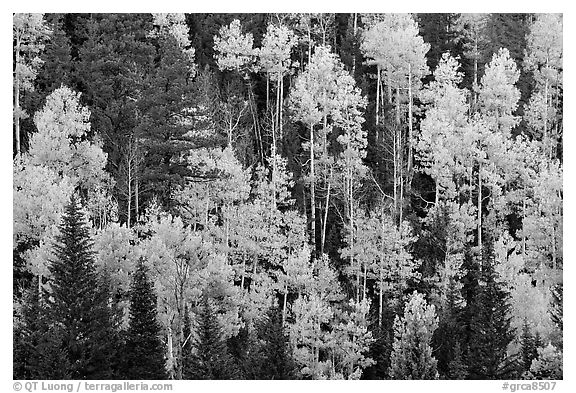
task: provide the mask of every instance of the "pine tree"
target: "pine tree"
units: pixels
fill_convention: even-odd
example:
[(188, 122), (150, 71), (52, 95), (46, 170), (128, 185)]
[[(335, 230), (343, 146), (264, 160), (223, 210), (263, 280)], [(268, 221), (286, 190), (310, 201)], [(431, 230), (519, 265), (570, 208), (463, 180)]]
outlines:
[[(449, 281), (449, 287), (445, 302), (439, 314), (440, 318), (439, 322), (439, 326), (434, 335), (434, 340), (435, 356), (438, 360), (438, 369), (441, 374), (448, 375), (452, 378), (457, 379), (465, 379), (463, 377), (465, 366), (462, 362), (462, 350), (460, 342), (463, 336), (462, 315), (463, 309), (461, 296), (459, 296), (457, 283), (453, 277)], [(457, 377), (452, 377), (455, 372)]]
[(464, 380), (468, 375), (468, 371), (462, 355), (462, 352), (460, 342), (456, 342), (456, 343), (453, 349), (453, 359), (449, 362), (448, 367), (448, 378), (455, 380)]
[(488, 241), (483, 254), (483, 265), (479, 277), (477, 291), (469, 308), (470, 316), (470, 334), (468, 344), (467, 362), (471, 379), (498, 379), (508, 377), (510, 372), (508, 368), (512, 359), (508, 359), (507, 352), (508, 344), (514, 339), (514, 332), (510, 325), (511, 320), (510, 311), (509, 295), (495, 270), (494, 250)]
[(191, 379), (201, 379), (216, 380), (235, 379), (238, 374), (238, 370), (230, 355), (225, 341), (222, 336), (222, 332), (210, 299), (205, 295), (203, 298), (198, 315), (198, 326), (196, 332), (196, 337), (193, 344), (195, 350), (190, 370), (184, 370), (184, 374), (190, 376)]
[(266, 321), (262, 324), (258, 330), (258, 337), (265, 342), (259, 350), (260, 354), (260, 372), (258, 376), (259, 379), (271, 379), (275, 380), (280, 379), (282, 380), (291, 379), (296, 375), (296, 369), (289, 343), (289, 338), (284, 329), (282, 318), (282, 308), (274, 307), (269, 309)]
[(428, 305), (423, 295), (414, 291), (404, 310), (404, 316), (400, 319), (397, 315), (394, 325), (395, 334), (389, 374), (392, 379), (438, 379), (437, 360), (433, 357), (431, 344), (432, 336), (438, 324), (434, 305)]
[(110, 338), (113, 327), (107, 298), (98, 279), (94, 266), (93, 245), (81, 206), (74, 195), (67, 206), (59, 229), (60, 233), (54, 246), (54, 257), (49, 268), (52, 276), (50, 281), (51, 291), (48, 307), (48, 317), (50, 326), (57, 326), (62, 339), (61, 349), (67, 353), (70, 364), (69, 374), (72, 379), (104, 379), (112, 377), (111, 360), (114, 356), (114, 342)]
[(521, 345), (522, 365), (522, 371), (529, 371), (533, 359), (535, 359), (537, 355), (535, 343), (535, 338), (532, 334), (531, 328), (527, 318), (525, 318), (522, 327), (522, 334), (520, 340)]
[(47, 316), (45, 304), (42, 299), (37, 276), (29, 288), (25, 292), (15, 316), (14, 333), (14, 379), (69, 379), (69, 364), (66, 352), (60, 348), (60, 335), (57, 327), (50, 327), (47, 322)]
[(137, 265), (131, 286), (130, 301), (130, 321), (126, 336), (124, 370), (124, 377), (128, 379), (166, 379), (166, 374), (163, 347), (160, 337), (160, 326), (157, 320), (156, 304), (157, 300), (153, 289), (153, 285), (147, 277), (147, 269), (141, 258)]

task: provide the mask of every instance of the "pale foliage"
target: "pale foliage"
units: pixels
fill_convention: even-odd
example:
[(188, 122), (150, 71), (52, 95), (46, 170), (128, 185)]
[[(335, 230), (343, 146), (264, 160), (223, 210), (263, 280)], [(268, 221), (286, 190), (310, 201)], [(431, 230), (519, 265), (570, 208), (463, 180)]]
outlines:
[(158, 30), (151, 32), (152, 36), (159, 36), (165, 34), (173, 37), (176, 41), (178, 46), (182, 51), (188, 61), (189, 70), (194, 76), (196, 69), (196, 65), (194, 64), (195, 56), (195, 50), (191, 44), (188, 36), (189, 30), (186, 23), (185, 14), (181, 13), (153, 13), (153, 24)]
[(480, 111), (490, 123), (494, 125), (497, 130), (507, 135), (518, 123), (520, 119), (512, 114), (517, 108), (520, 97), (520, 91), (514, 86), (520, 77), (520, 72), (517, 68), (515, 61), (511, 58), (508, 50), (504, 48), (500, 48), (498, 52), (494, 54), (491, 61), (486, 67), (485, 72), (481, 80), (481, 84), (479, 98)]
[(219, 35), (214, 36), (214, 56), (220, 70), (233, 70), (243, 73), (256, 71), (256, 66), (255, 64), (259, 50), (253, 47), (253, 37), (251, 33), (242, 33), (241, 25), (239, 20), (235, 19), (227, 26), (222, 26), (219, 31)]
[(426, 53), (430, 50), (430, 45), (424, 42), (419, 33), (418, 24), (410, 14), (382, 14), (372, 22), (364, 32), (360, 48), (368, 60), (368, 64), (376, 64), (390, 80), (393, 87), (404, 87), (408, 82), (408, 65), (410, 64), (413, 77), (413, 83), (417, 83), (419, 79), (428, 74), (429, 70), (426, 64)]
[(259, 63), (262, 70), (270, 74), (272, 80), (277, 81), (290, 70), (292, 63), (290, 57), (291, 51), (297, 42), (292, 30), (283, 25), (277, 26), (273, 24), (268, 24), (266, 33), (262, 41), (262, 45), (259, 51)]
[(433, 356), (431, 344), (432, 336), (438, 325), (438, 319), (433, 305), (428, 305), (423, 295), (414, 291), (404, 309), (404, 316), (401, 318), (397, 316), (394, 322), (394, 342), (391, 356), (390, 377), (394, 379), (438, 379), (438, 373), (436, 369), (437, 361)]

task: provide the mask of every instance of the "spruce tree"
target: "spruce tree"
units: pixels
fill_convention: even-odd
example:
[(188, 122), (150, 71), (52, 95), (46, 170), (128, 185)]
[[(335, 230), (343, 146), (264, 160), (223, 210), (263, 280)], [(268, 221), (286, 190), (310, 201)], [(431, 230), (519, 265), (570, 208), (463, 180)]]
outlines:
[(462, 380), (466, 379), (468, 375), (468, 371), (462, 355), (462, 352), (460, 342), (456, 342), (456, 343), (452, 351), (453, 355), (453, 359), (449, 362), (448, 367), (448, 378), (455, 380)]
[(269, 309), (266, 321), (260, 327), (258, 333), (259, 338), (264, 342), (260, 349), (259, 361), (262, 362), (259, 368), (261, 370), (257, 376), (260, 379), (286, 380), (294, 378), (296, 373), (296, 369), (289, 343), (289, 338), (284, 329), (282, 318), (282, 308), (274, 307)]
[(62, 350), (59, 332), (56, 327), (50, 327), (47, 322), (47, 315), (45, 305), (42, 300), (38, 283), (38, 277), (36, 277), (31, 286), (25, 292), (15, 317), (14, 332), (14, 362), (13, 375), (14, 379), (66, 379), (70, 377), (68, 373), (69, 367), (66, 351)]
[(479, 278), (478, 292), (471, 304), (469, 312), (470, 318), (470, 333), (468, 345), (468, 367), (471, 379), (499, 379), (509, 377), (512, 372), (509, 368), (513, 359), (507, 357), (507, 347), (515, 336), (510, 324), (511, 319), (510, 310), (509, 295), (494, 268), (494, 253), (491, 241), (488, 240), (483, 252), (484, 261)]
[(522, 365), (522, 372), (529, 371), (532, 361), (537, 355), (535, 343), (535, 338), (532, 333), (530, 325), (528, 322), (527, 318), (525, 318), (522, 327), (522, 334), (520, 340), (521, 345)]
[(222, 336), (222, 332), (210, 299), (205, 295), (202, 300), (198, 314), (198, 324), (193, 347), (195, 352), (189, 370), (185, 370), (184, 374), (189, 376), (192, 379), (203, 379), (214, 380), (235, 379), (238, 375), (238, 370), (230, 355), (225, 341)]
[(125, 356), (123, 369), (124, 377), (128, 379), (142, 379), (155, 380), (166, 379), (166, 372), (163, 346), (160, 337), (160, 326), (157, 320), (157, 299), (152, 284), (147, 276), (147, 269), (141, 258), (137, 264), (131, 286), (130, 294), (129, 326), (126, 333)]
[[(438, 360), (438, 370), (443, 375), (451, 375), (453, 371), (451, 368), (453, 367), (452, 362), (456, 361), (457, 355), (455, 351), (461, 351), (457, 356), (462, 356), (460, 342), (463, 336), (464, 329), (462, 324), (463, 302), (455, 278), (449, 279), (449, 288), (446, 295), (446, 299), (439, 316), (439, 325), (433, 336), (433, 346), (435, 349), (435, 356)], [(455, 379), (464, 379), (459, 377)], [(462, 362), (462, 359), (457, 360)]]
[(73, 195), (63, 216), (59, 229), (59, 234), (53, 247), (53, 258), (49, 267), (52, 276), (50, 281), (51, 293), (48, 302), (48, 325), (58, 330), (62, 340), (60, 349), (68, 355), (70, 379), (107, 379), (112, 377), (111, 360), (114, 356), (114, 342), (110, 338), (113, 327), (106, 294), (99, 282), (94, 265), (93, 245), (85, 218), (78, 200)]

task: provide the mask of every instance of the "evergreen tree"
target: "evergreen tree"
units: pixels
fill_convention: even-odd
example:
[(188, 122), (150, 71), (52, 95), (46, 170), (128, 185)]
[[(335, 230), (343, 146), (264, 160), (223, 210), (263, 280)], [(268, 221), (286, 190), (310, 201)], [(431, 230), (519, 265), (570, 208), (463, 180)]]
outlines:
[(462, 352), (460, 342), (456, 342), (456, 343), (453, 349), (453, 359), (449, 362), (448, 367), (448, 374), (447, 374), (450, 379), (457, 380), (464, 380), (468, 375), (468, 371), (462, 355)]
[(414, 291), (404, 310), (404, 316), (400, 319), (397, 315), (394, 325), (395, 334), (389, 374), (392, 379), (438, 379), (437, 361), (432, 355), (431, 339), (438, 324), (434, 305), (427, 305), (424, 295)]
[(238, 369), (228, 351), (226, 342), (222, 336), (222, 331), (216, 316), (211, 300), (205, 295), (203, 298), (198, 315), (198, 324), (196, 332), (196, 336), (193, 345), (195, 351), (189, 370), (184, 370), (184, 374), (188, 376), (192, 379), (203, 379), (214, 380), (235, 379), (238, 375)]
[(520, 339), (522, 360), (522, 371), (529, 371), (533, 359), (537, 357), (535, 342), (535, 338), (532, 334), (530, 325), (526, 317), (522, 326), (522, 334)]
[(59, 229), (60, 233), (54, 246), (54, 257), (49, 268), (52, 276), (50, 281), (51, 291), (48, 306), (48, 323), (58, 329), (62, 339), (61, 348), (67, 354), (70, 363), (69, 374), (72, 379), (106, 379), (112, 377), (111, 360), (114, 356), (114, 341), (110, 339), (113, 328), (107, 297), (100, 284), (95, 270), (92, 243), (84, 214), (77, 199), (73, 196), (65, 211)]
[(289, 343), (289, 337), (284, 329), (282, 318), (282, 310), (277, 307), (269, 308), (266, 321), (262, 324), (258, 330), (258, 337), (265, 342), (259, 349), (260, 354), (259, 361), (261, 361), (258, 379), (280, 379), (282, 380), (295, 378), (296, 370)]
[(66, 352), (60, 348), (60, 335), (56, 328), (48, 326), (46, 308), (41, 296), (40, 286), (38, 282), (38, 275), (30, 287), (25, 292), (19, 308), (15, 310), (14, 339), (14, 366), (13, 375), (14, 379), (69, 379), (69, 365)]
[[(457, 373), (459, 377), (453, 377), (456, 379), (464, 379), (462, 371), (463, 365), (457, 364), (462, 362), (462, 351), (460, 342), (463, 335), (462, 316), (463, 311), (462, 300), (460, 296), (457, 292), (457, 284), (453, 278), (451, 278), (446, 299), (439, 314), (440, 319), (438, 328), (435, 332), (433, 339), (435, 351), (435, 356), (438, 360), (438, 369), (441, 374), (450, 376), (454, 373)], [(459, 370), (454, 370), (455, 366)]]
[(147, 277), (147, 269), (141, 258), (137, 265), (131, 286), (130, 301), (130, 321), (126, 336), (124, 370), (124, 377), (128, 379), (166, 379), (166, 374), (163, 347), (160, 337), (160, 326), (157, 321), (157, 314), (156, 307), (157, 299), (153, 289), (153, 285)]
[(508, 358), (507, 351), (508, 344), (514, 339), (514, 333), (510, 324), (511, 320), (510, 311), (509, 295), (495, 270), (494, 252), (489, 240), (483, 253), (483, 265), (479, 277), (477, 292), (473, 299), (469, 310), (470, 322), (470, 332), (467, 357), (468, 368), (472, 379), (498, 379), (505, 378), (510, 375), (509, 367), (513, 360)]

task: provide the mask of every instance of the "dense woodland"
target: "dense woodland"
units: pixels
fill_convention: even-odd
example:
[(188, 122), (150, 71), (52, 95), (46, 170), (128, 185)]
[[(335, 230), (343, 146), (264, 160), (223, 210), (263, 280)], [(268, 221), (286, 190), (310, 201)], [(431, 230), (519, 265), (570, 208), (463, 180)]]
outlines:
[(14, 379), (562, 379), (563, 161), (563, 56), (561, 15), (517, 14), (13, 14), (14, 101), (13, 198)]

